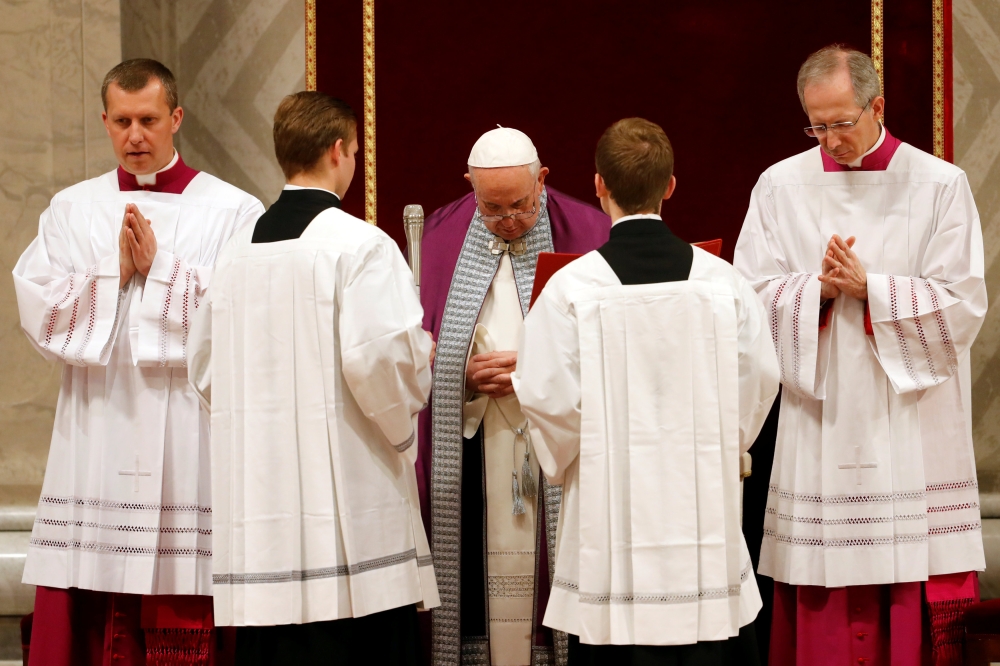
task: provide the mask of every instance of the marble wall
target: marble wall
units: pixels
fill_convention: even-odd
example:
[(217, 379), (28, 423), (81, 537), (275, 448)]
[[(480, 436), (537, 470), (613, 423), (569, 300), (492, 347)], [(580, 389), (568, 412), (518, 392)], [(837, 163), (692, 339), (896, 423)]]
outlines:
[[(125, 57), (156, 57), (170, 66), (178, 77), (186, 116), (177, 142), (187, 162), (251, 192), (268, 205), (277, 195), (284, 180), (273, 156), (270, 121), (282, 96), (304, 88), (304, 1), (295, 0), (0, 0), (0, 88), (18, 102), (0, 105), (0, 270), (8, 276), (19, 256), (37, 233), (37, 220), (55, 191), (112, 169), (116, 164), (101, 121), (100, 85), (106, 72)], [(0, 396), (0, 484), (41, 485), (59, 382), (59, 368), (42, 360), (21, 333), (12, 280), (0, 279)]]
[(188, 165), (211, 173), (255, 195), (268, 206), (278, 195), (284, 180), (274, 156), (271, 130), (273, 115), (283, 96), (305, 88), (305, 17), (303, 0), (121, 0), (121, 42), (123, 58), (150, 57), (164, 62), (178, 78), (181, 103), (186, 113), (179, 136), (179, 147)]
[[(967, 172), (980, 214), (984, 238), (988, 290), (991, 302), (989, 313), (972, 351), (974, 440), (976, 447), (980, 486), (984, 495), (1000, 496), (1000, 310), (996, 300), (1000, 290), (1000, 4), (994, 0), (953, 0), (955, 136), (955, 162)], [(984, 506), (985, 512), (1000, 519), (1000, 507)], [(1000, 504), (984, 496), (984, 504)]]
[(0, 0), (0, 87), (8, 101), (0, 106), (0, 275), (0, 428), (0, 660), (21, 659), (18, 619), (33, 607), (34, 588), (20, 583), (26, 549), (48, 453), (61, 367), (44, 361), (22, 334), (10, 270), (36, 235), (39, 216), (57, 190), (112, 169), (117, 165), (101, 119), (100, 86), (107, 71), (120, 61), (120, 25), (118, 0)]
[(0, 274), (0, 325), (0, 425), (0, 485), (41, 485), (52, 427), (60, 368), (43, 360), (30, 345), (20, 329), (13, 284), (9, 276), (19, 256), (36, 235), (38, 219), (53, 194), (64, 187), (112, 169), (116, 163), (101, 120), (100, 88), (105, 72), (120, 61), (119, 0), (0, 0), (0, 86), (9, 100), (0, 106)]

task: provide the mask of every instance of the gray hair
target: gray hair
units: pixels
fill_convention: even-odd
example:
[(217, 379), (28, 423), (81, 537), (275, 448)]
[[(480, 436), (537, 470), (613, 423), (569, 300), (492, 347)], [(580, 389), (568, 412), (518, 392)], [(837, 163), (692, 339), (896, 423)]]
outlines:
[(829, 77), (846, 67), (848, 71), (855, 94), (855, 102), (858, 107), (864, 107), (873, 99), (881, 94), (881, 84), (879, 76), (870, 57), (861, 52), (841, 44), (833, 44), (817, 51), (808, 57), (799, 69), (797, 81), (798, 94), (803, 110), (808, 112), (804, 98), (804, 90), (807, 85)]
[[(539, 159), (534, 160), (536, 161), (524, 166), (527, 166), (532, 177), (537, 178), (541, 168), (541, 164)], [(473, 186), (475, 184), (476, 176), (476, 171), (483, 167), (475, 167), (467, 166)]]

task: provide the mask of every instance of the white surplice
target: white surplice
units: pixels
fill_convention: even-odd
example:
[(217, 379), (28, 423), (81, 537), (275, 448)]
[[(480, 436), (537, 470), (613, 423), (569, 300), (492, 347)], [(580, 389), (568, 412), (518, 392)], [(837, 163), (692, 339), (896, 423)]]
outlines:
[[(47, 467), (23, 576), (25, 584), (142, 594), (211, 594), (211, 506), (208, 423), (187, 380), (186, 347), (190, 319), (207, 287), (218, 252), (234, 232), (253, 223), (264, 212), (260, 203), (253, 197), (203, 172), (196, 175), (181, 194), (120, 190), (115, 171), (60, 191), (40, 218), (39, 234), (13, 269), (22, 329), (44, 357), (65, 364)], [(159, 247), (147, 278), (138, 274), (120, 291), (119, 236), (126, 204), (133, 202), (150, 222)]]
[[(521, 497), (526, 511), (518, 516), (512, 513), (512, 472), (516, 472), (519, 482), (519, 490), (523, 490), (522, 466), (527, 443), (511, 429), (526, 426), (516, 395), (509, 395), (494, 401), (483, 394), (474, 394), (464, 407), (464, 438), (474, 438), (481, 423), (483, 431), (486, 503), (487, 592), (489, 600), (489, 621), (491, 664), (495, 666), (527, 666), (531, 660), (531, 639), (535, 592), (537, 492), (534, 497)], [(485, 298), (469, 350), (469, 356), (496, 351), (516, 351), (523, 325), (523, 317), (510, 256), (505, 253)], [(528, 461), (537, 487), (539, 471), (536, 455), (530, 455)]]
[(763, 309), (752, 289), (729, 264), (696, 248), (688, 281), (624, 286), (598, 251), (589, 253), (555, 273), (526, 318), (514, 387), (533, 429), (539, 462), (552, 483), (563, 482), (563, 502), (558, 528), (555, 576), (544, 624), (577, 635), (586, 644), (677, 645), (728, 639), (753, 620), (762, 605), (740, 524), (740, 456), (752, 445), (778, 390), (778, 371)]
[(430, 338), (421, 328), (422, 311), (408, 267), (394, 242), (382, 231), (333, 207), (316, 216), (298, 239), (252, 244), (252, 228), (236, 236), (220, 257), (212, 287), (191, 330), (191, 380), (211, 408), (215, 622), (221, 625), (281, 625), (359, 617), (410, 604), (439, 605), (430, 553), (420, 514), (414, 463), (416, 415), (425, 405), (431, 387)]
[[(957, 167), (902, 143), (885, 171), (824, 172), (818, 147), (772, 166), (758, 180), (733, 261), (752, 283), (768, 309), (784, 387), (759, 571), (784, 583), (832, 587), (922, 581), (933, 575), (984, 569), (984, 558), (972, 438), (969, 352), (987, 308), (980, 221), (965, 174)], [(853, 248), (868, 273), (868, 303), (874, 336), (865, 335), (865, 303), (843, 294), (835, 299), (826, 328), (819, 325), (821, 283), (816, 279), (831, 235), (858, 238)]]

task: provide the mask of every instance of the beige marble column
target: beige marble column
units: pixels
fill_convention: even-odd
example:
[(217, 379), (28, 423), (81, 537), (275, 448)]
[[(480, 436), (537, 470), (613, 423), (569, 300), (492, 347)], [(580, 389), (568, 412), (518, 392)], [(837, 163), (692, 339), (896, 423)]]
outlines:
[(38, 217), (59, 189), (114, 168), (114, 159), (101, 119), (100, 87), (104, 74), (120, 60), (118, 0), (0, 0), (0, 63), (0, 88), (6, 101), (0, 108), (0, 238), (0, 263), (8, 276), (0, 281), (0, 362), (0, 484), (40, 485), (45, 465), (59, 379), (59, 368), (42, 360), (21, 332), (10, 270), (37, 233)]
[(973, 429), (982, 504), (983, 525), (987, 559), (987, 572), (981, 577), (983, 596), (989, 598), (1000, 597), (1000, 308), (996, 303), (1000, 290), (1000, 4), (994, 0), (953, 0), (955, 153), (955, 163), (966, 171), (980, 214), (984, 238), (987, 287), (991, 304), (986, 320), (971, 353), (973, 381), (972, 395)]
[(182, 103), (187, 113), (178, 141), (187, 162), (251, 192), (267, 204), (278, 196), (283, 180), (273, 155), (270, 120), (282, 96), (304, 88), (304, 4), (299, 0), (0, 0), (0, 85), (5, 101), (0, 110), (0, 264), (7, 277), (0, 280), (0, 407), (0, 660), (20, 658), (16, 623), (19, 615), (31, 610), (32, 590), (19, 584), (25, 548), (46, 463), (61, 367), (46, 362), (33, 350), (21, 331), (10, 270), (37, 233), (38, 217), (58, 190), (111, 169), (116, 165), (101, 120), (100, 86), (107, 71), (125, 57), (154, 57), (168, 65), (178, 77)]
[(300, 0), (122, 0), (122, 57), (148, 57), (158, 59), (169, 67), (178, 79), (181, 104), (186, 113), (180, 134), (179, 148), (187, 164), (208, 172), (256, 196), (267, 206), (277, 198), (284, 181), (273, 152), (272, 127), (273, 115), (283, 96), (305, 88), (305, 3)]
[(118, 0), (0, 0), (0, 87), (5, 101), (0, 108), (0, 264), (6, 277), (0, 279), (0, 397), (0, 659), (21, 658), (16, 623), (20, 615), (31, 610), (33, 590), (20, 584), (23, 557), (46, 462), (61, 368), (42, 360), (21, 333), (11, 271), (19, 256), (37, 234), (38, 217), (54, 194), (64, 187), (112, 169), (116, 164), (101, 121), (100, 85), (106, 72), (120, 60), (120, 26)]

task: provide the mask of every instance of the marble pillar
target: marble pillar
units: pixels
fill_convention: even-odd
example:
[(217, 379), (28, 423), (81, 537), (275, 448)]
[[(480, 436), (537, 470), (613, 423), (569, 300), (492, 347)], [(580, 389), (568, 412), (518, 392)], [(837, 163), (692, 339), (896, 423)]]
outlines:
[(0, 659), (20, 658), (20, 646), (16, 631), (16, 618), (32, 609), (33, 589), (20, 585), (20, 571), (47, 458), (61, 367), (44, 361), (21, 332), (12, 279), (9, 274), (21, 253), (36, 236), (39, 216), (57, 191), (81, 180), (96, 176), (115, 167), (116, 163), (101, 120), (100, 87), (106, 72), (120, 61), (120, 24), (118, 0), (0, 0), (0, 63), (0, 87), (7, 102), (0, 106), (0, 265), (7, 277), (0, 280), (0, 403), (0, 641)]
[(953, 0), (955, 163), (966, 171), (979, 210), (984, 237), (987, 286), (991, 304), (986, 320), (971, 353), (973, 381), (972, 396), (973, 428), (982, 506), (984, 537), (987, 554), (987, 570), (981, 578), (984, 598), (1000, 598), (1000, 309), (995, 302), (1000, 290), (1000, 4), (994, 0)]
[[(5, 27), (0, 36), (0, 89), (11, 103), (0, 105), (0, 266), (8, 273), (37, 232), (38, 219), (52, 195), (64, 187), (112, 169), (116, 165), (101, 119), (100, 85), (106, 72), (119, 61), (119, 13), (117, 0), (0, 0), (0, 19)], [(0, 478), (0, 484), (40, 485), (44, 471), (61, 368), (44, 361), (31, 347), (20, 329), (12, 279), (0, 279), (0, 347), (6, 352), (0, 356)]]
[(271, 126), (274, 113), (283, 96), (305, 88), (305, 13), (303, 0), (121, 0), (123, 58), (150, 57), (164, 62), (177, 76), (181, 103), (186, 113), (179, 136), (179, 148), (187, 164), (208, 172), (256, 196), (267, 206), (276, 199), (285, 181), (274, 156)]

